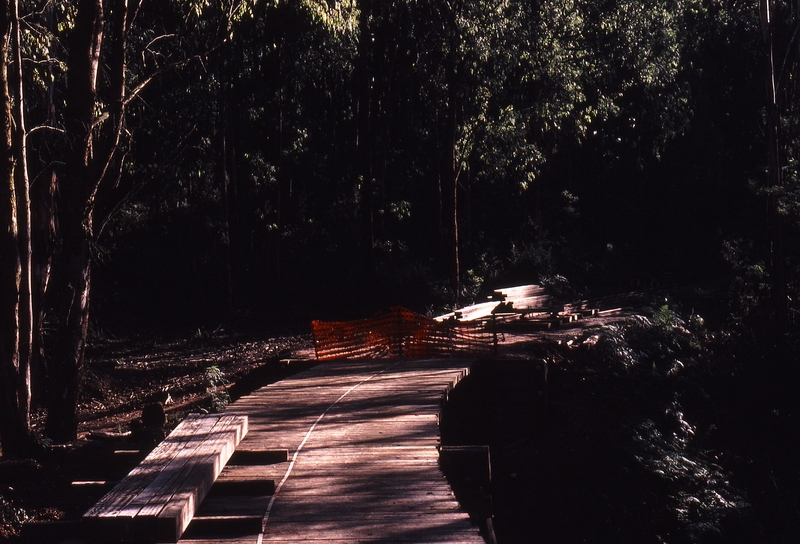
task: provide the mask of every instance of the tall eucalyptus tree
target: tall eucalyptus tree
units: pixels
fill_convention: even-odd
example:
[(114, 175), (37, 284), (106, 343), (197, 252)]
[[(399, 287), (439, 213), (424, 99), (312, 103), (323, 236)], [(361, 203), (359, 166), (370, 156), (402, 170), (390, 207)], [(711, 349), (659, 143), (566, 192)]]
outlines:
[[(19, 42), (12, 38), (18, 23), (18, 7), (16, 1), (5, 1), (0, 4), (0, 102), (0, 125), (2, 132), (0, 139), (0, 154), (2, 161), (0, 168), (0, 279), (0, 310), (2, 317), (0, 332), (0, 408), (0, 438), (5, 456), (14, 456), (24, 451), (29, 423), (29, 398), (25, 393), (30, 388), (29, 377), (26, 371), (27, 362), (21, 344), (24, 340), (24, 311), (23, 262), (29, 259), (30, 253), (25, 254), (25, 245), (20, 242), (26, 237), (20, 233), (20, 205), (25, 205), (25, 197), (18, 194), (16, 155), (14, 146), (13, 107), (15, 96), (9, 71), (13, 69), (14, 47)], [(27, 228), (23, 223), (22, 232)]]
[(800, 88), (797, 81), (800, 70), (800, 7), (796, 3), (771, 0), (760, 0), (759, 5), (766, 87), (766, 111), (765, 120), (767, 168), (766, 182), (762, 184), (767, 198), (769, 245), (768, 267), (770, 290), (770, 310), (780, 330), (785, 330), (791, 310), (796, 312), (798, 308), (790, 308), (789, 300), (796, 298), (796, 288), (790, 292), (790, 285), (796, 285), (796, 279), (800, 273), (800, 259), (787, 240), (791, 232), (797, 233), (800, 220), (798, 195), (800, 195), (800, 175), (798, 150), (800, 141)]

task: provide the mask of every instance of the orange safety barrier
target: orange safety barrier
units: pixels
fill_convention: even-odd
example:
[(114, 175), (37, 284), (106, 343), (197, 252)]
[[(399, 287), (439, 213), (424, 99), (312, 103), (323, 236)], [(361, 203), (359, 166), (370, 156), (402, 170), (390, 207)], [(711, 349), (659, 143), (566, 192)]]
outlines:
[(341, 322), (312, 321), (312, 326), (316, 355), (318, 360), (345, 358), (404, 358), (449, 357), (460, 355), (492, 355), (495, 345), (494, 335), (481, 323), (458, 323), (451, 321), (441, 322), (400, 307), (396, 307), (387, 312), (365, 319)]

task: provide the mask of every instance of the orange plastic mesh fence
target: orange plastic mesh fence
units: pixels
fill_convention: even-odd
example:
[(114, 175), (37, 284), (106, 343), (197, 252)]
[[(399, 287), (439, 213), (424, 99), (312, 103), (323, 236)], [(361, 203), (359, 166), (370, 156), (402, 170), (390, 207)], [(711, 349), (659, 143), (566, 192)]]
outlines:
[(447, 357), (459, 355), (481, 355), (492, 354), (494, 347), (494, 335), (481, 323), (465, 323), (441, 322), (396, 306), (386, 313), (379, 314), (371, 318), (342, 322), (312, 321), (312, 329), (317, 359), (358, 358), (404, 358)]

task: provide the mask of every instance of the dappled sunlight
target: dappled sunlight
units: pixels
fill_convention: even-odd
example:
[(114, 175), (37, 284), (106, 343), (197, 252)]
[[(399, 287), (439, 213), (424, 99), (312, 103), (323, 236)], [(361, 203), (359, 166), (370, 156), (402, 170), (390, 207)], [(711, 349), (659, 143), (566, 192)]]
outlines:
[(82, 520), (86, 533), (97, 539), (113, 538), (123, 540), (156, 538), (160, 541), (179, 539), (191, 520), (192, 516), (240, 442), (248, 432), (247, 417), (226, 415), (193, 415), (189, 416), (135, 468), (84, 515)]
[(477, 530), (461, 510), (439, 466), (439, 411), (443, 397), (467, 372), (470, 361), (448, 361), (385, 360), (381, 361), (340, 361), (322, 364), (294, 379), (261, 389), (231, 406), (230, 411), (250, 414), (252, 435), (264, 433), (258, 442), (288, 445), (290, 460), (276, 471), (276, 490), (265, 515), (264, 542), (303, 539), (302, 535), (319, 535), (344, 541), (387, 542), (399, 539), (425, 543), (426, 539), (483, 542)]

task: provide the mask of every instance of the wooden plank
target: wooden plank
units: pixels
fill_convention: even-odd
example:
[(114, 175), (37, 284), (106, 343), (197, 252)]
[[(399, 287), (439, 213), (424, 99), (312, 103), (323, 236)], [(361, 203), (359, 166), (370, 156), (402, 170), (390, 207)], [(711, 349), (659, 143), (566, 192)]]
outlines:
[(197, 449), (205, 442), (219, 417), (197, 417), (192, 414), (188, 420), (197, 422), (197, 426), (192, 426), (192, 434), (182, 449), (175, 454), (168, 465), (164, 468), (148, 487), (144, 490), (121, 512), (119, 517), (129, 519), (131, 530), (135, 540), (153, 540), (157, 537), (158, 525), (156, 521), (158, 515), (164, 508), (168, 501), (172, 499), (181, 484), (190, 474), (197, 456)]
[(227, 480), (255, 480), (269, 478), (285, 469), (286, 468), (278, 465), (234, 465), (229, 462), (219, 475), (215, 483), (218, 483)]
[(208, 416), (190, 415), (122, 481), (83, 516), (86, 536), (107, 541), (157, 540), (175, 542), (186, 527), (196, 506), (203, 498), (236, 446), (247, 431), (247, 418), (240, 416)]
[(545, 293), (545, 289), (538, 285), (526, 285), (522, 286), (519, 286), (497, 289), (493, 292), (502, 296), (507, 300), (513, 300), (517, 299), (543, 295)]
[(173, 456), (182, 450), (188, 443), (196, 429), (200, 427), (201, 421), (194, 418), (186, 418), (170, 435), (170, 439), (161, 442), (153, 451), (118, 484), (85, 513), (82, 519), (86, 536), (95, 539), (112, 538), (118, 541), (133, 541), (131, 522), (133, 515), (127, 511), (131, 504), (163, 471), (169, 464)]
[(71, 482), (72, 487), (81, 489), (94, 488), (112, 488), (120, 482), (116, 481), (95, 480), (77, 480)]
[(335, 504), (337, 509), (347, 508), (351, 517), (358, 517), (362, 513), (388, 512), (417, 515), (422, 515), (438, 511), (449, 512), (462, 512), (461, 505), (451, 496), (438, 496), (428, 495), (409, 497), (396, 494), (377, 495), (373, 493), (351, 494), (344, 496), (333, 494), (326, 495), (318, 494), (294, 497), (290, 504), (284, 504), (276, 507), (273, 511), (275, 517), (283, 517), (283, 511), (287, 510), (287, 517), (303, 518), (323, 515), (326, 505)]
[(316, 457), (333, 458), (338, 463), (356, 462), (362, 459), (373, 459), (382, 461), (391, 460), (416, 459), (437, 460), (439, 455), (437, 449), (429, 446), (399, 445), (376, 446), (367, 449), (352, 447), (340, 447), (333, 451), (310, 451), (304, 452), (304, 458), (309, 459)]
[(329, 478), (320, 478), (314, 477), (303, 481), (295, 479), (286, 483), (281, 489), (277, 497), (276, 506), (288, 500), (283, 493), (299, 496), (323, 495), (335, 497), (346, 494), (356, 494), (360, 496), (366, 496), (372, 493), (375, 486), (379, 485), (383, 488), (381, 492), (385, 495), (403, 496), (410, 489), (415, 488), (419, 491), (423, 491), (425, 496), (438, 494), (443, 497), (452, 497), (449, 490), (439, 490), (439, 487), (447, 486), (447, 481), (437, 485), (426, 485), (425, 480), (398, 480), (394, 482), (386, 481), (377, 482), (370, 480), (351, 481), (344, 478), (335, 479)]
[[(185, 482), (164, 508), (156, 515), (158, 528), (155, 535), (159, 542), (177, 542), (189, 524), (196, 510), (207, 494), (220, 472), (247, 431), (247, 417), (222, 416), (213, 430), (212, 438), (200, 446), (194, 465)], [(143, 518), (141, 514), (136, 519)]]
[(439, 470), (439, 459), (433, 455), (429, 457), (418, 457), (382, 458), (378, 455), (371, 458), (364, 455), (359, 458), (353, 457), (347, 458), (334, 454), (329, 457), (321, 455), (314, 457), (310, 454), (303, 456), (302, 462), (297, 465), (295, 470), (319, 470), (329, 472), (333, 470), (349, 474), (353, 474), (359, 471), (375, 472), (411, 469), (437, 471)]
[[(471, 531), (462, 536), (453, 534), (443, 535), (437, 535), (407, 538), (393, 538), (389, 540), (370, 536), (361, 538), (355, 537), (349, 537), (345, 539), (326, 537), (321, 535), (317, 536), (300, 536), (290, 537), (282, 536), (276, 539), (272, 537), (264, 537), (258, 541), (258, 544), (269, 542), (302, 542), (326, 544), (374, 544), (377, 542), (384, 543), (397, 542), (410, 542), (414, 544), (467, 544), (486, 543), (482, 537), (478, 537), (477, 541)], [(179, 544), (219, 544), (220, 540), (185, 541), (181, 540)], [(226, 539), (224, 542), (233, 542)]]
[[(470, 527), (469, 519), (464, 512), (457, 509), (418, 511), (413, 515), (417, 518), (414, 525), (409, 524), (409, 515), (408, 511), (390, 510), (371, 510), (362, 508), (356, 511), (339, 507), (326, 509), (325, 505), (321, 505), (316, 511), (312, 508), (298, 509), (292, 508), (284, 511), (276, 512), (276, 516), (280, 514), (280, 521), (272, 520), (265, 534), (284, 531), (282, 527), (295, 523), (308, 523), (331, 526), (336, 522), (357, 521), (363, 528), (370, 530), (379, 525), (386, 527), (398, 527), (405, 526), (406, 530), (415, 530), (420, 528), (418, 524), (424, 525), (426, 530), (446, 530), (446, 526), (452, 524), (461, 525), (461, 529)], [(355, 538), (359, 532), (353, 532)]]
[(221, 540), (217, 537), (206, 538), (204, 537), (188, 537), (185, 539), (181, 539), (178, 544), (219, 544), (223, 542), (226, 544), (259, 544), (262, 542), (262, 538), (258, 532), (252, 535), (228, 536)]
[(552, 310), (550, 302), (550, 297), (547, 295), (538, 295), (536, 296), (516, 297), (509, 301), (512, 305), (513, 309), (518, 310), (526, 310), (530, 312), (549, 312)]
[(465, 540), (472, 537), (472, 543), (483, 543), (477, 528), (472, 526), (465, 514), (459, 513), (433, 516), (416, 516), (410, 524), (407, 515), (401, 517), (364, 520), (354, 519), (349, 523), (342, 523), (343, 520), (329, 520), (307, 519), (292, 521), (270, 521), (264, 534), (264, 542), (309, 541), (317, 539), (350, 539), (354, 540), (371, 538), (385, 542), (394, 542), (449, 541), (455, 537)]

